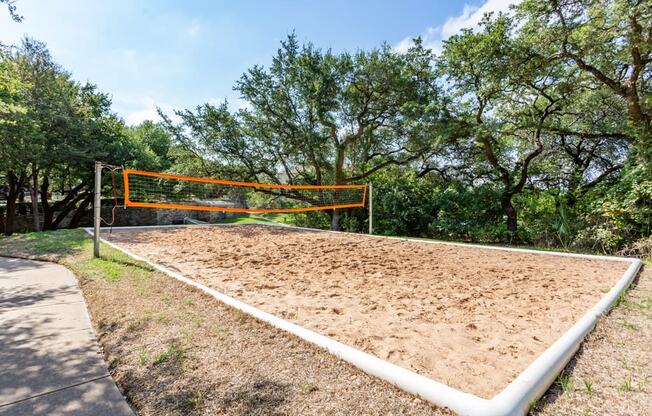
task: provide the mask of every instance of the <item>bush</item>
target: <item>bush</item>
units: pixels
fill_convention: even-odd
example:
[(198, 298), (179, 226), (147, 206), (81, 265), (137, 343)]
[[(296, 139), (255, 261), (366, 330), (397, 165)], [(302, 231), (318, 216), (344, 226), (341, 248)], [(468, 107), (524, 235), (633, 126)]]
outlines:
[(572, 245), (579, 248), (598, 249), (606, 253), (613, 253), (631, 245), (637, 241), (649, 238), (652, 233), (652, 178), (649, 172), (642, 167), (628, 167), (623, 173), (617, 182), (605, 185), (591, 194), (587, 194), (583, 199), (583, 204), (580, 208), (580, 221), (584, 226), (577, 234)]

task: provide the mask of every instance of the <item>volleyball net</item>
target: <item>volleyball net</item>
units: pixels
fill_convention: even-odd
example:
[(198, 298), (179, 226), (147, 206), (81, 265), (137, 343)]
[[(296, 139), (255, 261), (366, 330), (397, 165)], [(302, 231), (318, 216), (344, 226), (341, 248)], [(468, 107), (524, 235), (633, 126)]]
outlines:
[(212, 179), (125, 169), (123, 173), (124, 183), (124, 206), (132, 207), (232, 212), (261, 213), (281, 213), (326, 210), (344, 208), (365, 207), (367, 193), (367, 185), (299, 185), (269, 184)]

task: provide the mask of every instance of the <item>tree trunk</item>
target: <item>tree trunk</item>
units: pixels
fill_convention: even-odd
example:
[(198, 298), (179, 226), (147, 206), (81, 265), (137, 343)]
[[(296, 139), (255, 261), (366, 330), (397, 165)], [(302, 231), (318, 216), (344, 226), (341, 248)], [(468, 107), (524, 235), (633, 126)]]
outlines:
[(52, 223), (54, 213), (54, 209), (50, 205), (48, 200), (49, 188), (49, 174), (46, 172), (43, 176), (40, 192), (41, 200), (41, 208), (43, 213), (43, 217), (42, 230), (53, 230)]
[(506, 217), (506, 225), (508, 230), (512, 236), (516, 233), (517, 229), (517, 213), (515, 208), (512, 203), (511, 199), (513, 195), (509, 193), (504, 193), (501, 199), (501, 205), (503, 212)]
[[(335, 184), (340, 185), (344, 184), (344, 171), (345, 149), (345, 145), (338, 145), (337, 152), (335, 168)], [(341, 214), (340, 209), (334, 209), (333, 214), (331, 218), (331, 231), (340, 231), (340, 216)], [(335, 199), (337, 202), (337, 190), (335, 193)]]
[(340, 209), (333, 209), (333, 214), (331, 218), (331, 230), (334, 231), (339, 231), (340, 229)]
[(93, 194), (89, 193), (87, 197), (83, 200), (75, 212), (69, 224), (68, 228), (78, 228), (80, 220), (82, 219), (88, 207), (93, 200)]
[(32, 208), (33, 228), (34, 231), (40, 231), (40, 224), (38, 194), (39, 196), (38, 187), (38, 172), (37, 168), (33, 165), (32, 172), (31, 201)]
[(4, 227), (4, 232), (6, 236), (13, 235), (16, 210), (16, 202), (21, 191), (25, 175), (23, 173), (19, 178), (12, 172), (7, 173), (8, 188), (9, 188), (7, 196), (6, 213), (6, 217)]
[(14, 223), (16, 207), (16, 199), (17, 195), (12, 196), (11, 190), (7, 199), (6, 212), (6, 217), (4, 229), (4, 234), (7, 236), (12, 236), (14, 229)]
[(93, 198), (93, 193), (91, 192), (79, 193), (72, 201), (60, 207), (57, 215), (54, 219), (51, 225), (53, 230), (59, 228), (61, 223), (73, 210), (78, 209), (76, 205), (85, 198)]

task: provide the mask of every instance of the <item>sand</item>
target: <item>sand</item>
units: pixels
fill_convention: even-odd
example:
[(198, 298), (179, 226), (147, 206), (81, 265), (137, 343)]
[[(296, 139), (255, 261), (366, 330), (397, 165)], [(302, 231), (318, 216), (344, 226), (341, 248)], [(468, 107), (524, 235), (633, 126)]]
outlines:
[(487, 398), (498, 393), (604, 295), (627, 268), (625, 263), (483, 249), (442, 244), (435, 244), (255, 225), (234, 225), (220, 227), (114, 230), (110, 240), (142, 256), (161, 263), (219, 291), (269, 312), (463, 391)]

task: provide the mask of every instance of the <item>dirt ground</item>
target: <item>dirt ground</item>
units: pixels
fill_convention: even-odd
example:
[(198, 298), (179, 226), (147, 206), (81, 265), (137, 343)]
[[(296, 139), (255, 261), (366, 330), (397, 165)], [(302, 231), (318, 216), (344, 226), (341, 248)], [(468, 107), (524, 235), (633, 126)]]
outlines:
[(566, 367), (563, 374), (538, 403), (533, 408), (532, 415), (551, 416), (573, 415), (618, 416), (640, 416), (652, 414), (652, 270), (648, 264), (626, 295), (618, 302), (618, 306), (607, 316), (602, 318), (593, 332), (588, 335), (580, 350)]
[(613, 285), (628, 266), (624, 263), (520, 253), (437, 244), (432, 244), (252, 225), (114, 231), (110, 239), (139, 254), (178, 270), (184, 274), (233, 297), (464, 391), (489, 398), (501, 390), (569, 327)]

